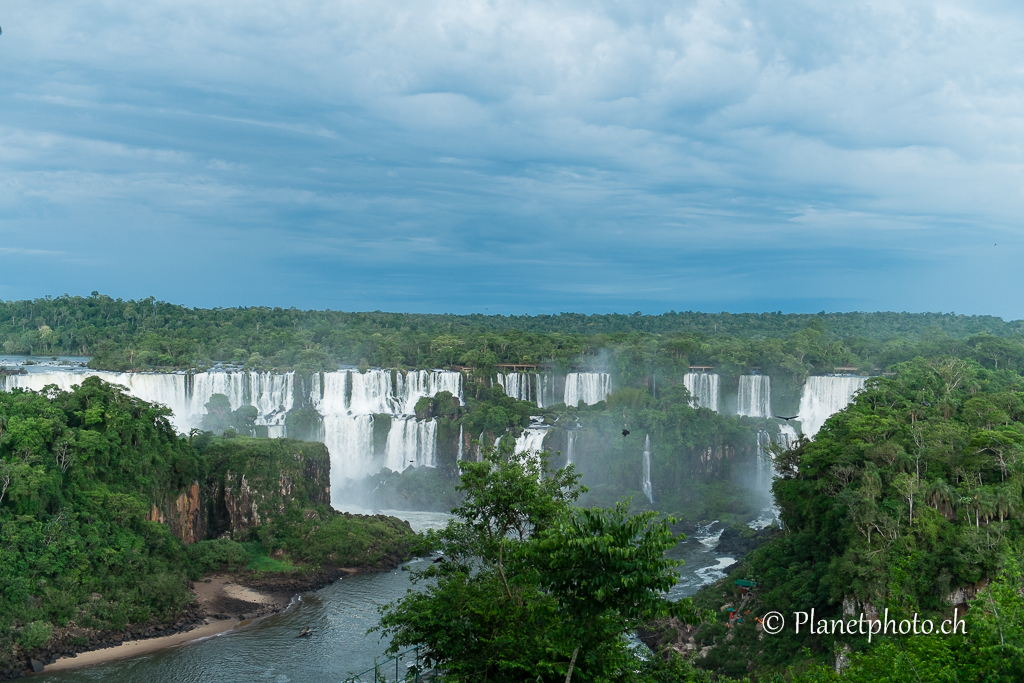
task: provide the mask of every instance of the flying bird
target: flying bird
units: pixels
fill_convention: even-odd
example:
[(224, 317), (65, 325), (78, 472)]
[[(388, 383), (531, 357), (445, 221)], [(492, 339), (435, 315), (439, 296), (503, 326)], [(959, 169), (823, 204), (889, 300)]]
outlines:
[(796, 419), (800, 416), (795, 416), (787, 417), (783, 416), (775, 415), (776, 418), (781, 419), (782, 419), (788, 422), (789, 420)]
[(630, 432), (629, 430), (624, 428), (622, 431), (623, 438), (624, 437), (629, 436)]

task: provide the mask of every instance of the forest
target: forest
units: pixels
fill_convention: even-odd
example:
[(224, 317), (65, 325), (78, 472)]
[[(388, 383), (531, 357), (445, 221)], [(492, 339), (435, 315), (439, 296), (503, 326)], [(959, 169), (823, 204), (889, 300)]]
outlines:
[[(372, 566), (387, 554), (401, 553), (413, 533), (399, 519), (342, 515), (327, 505), (327, 474), (309, 466), (329, 467), (329, 458), (322, 444), (282, 440), (213, 437), (210, 432), (193, 438), (177, 435), (167, 420), (168, 410), (133, 398), (115, 386), (90, 377), (72, 392), (0, 392), (0, 607), (0, 671), (20, 654), (40, 646), (71, 622), (88, 629), (122, 631), (130, 625), (171, 622), (191, 599), (187, 583), (221, 567), (290, 573), (312, 571), (325, 565)], [(238, 475), (243, 474), (262, 507), (263, 524), (241, 526), (231, 511), (231, 500), (240, 498)], [(196, 515), (180, 515), (174, 501), (190, 496), (201, 501)], [(293, 482), (288, 497), (278, 491), (282, 476)]]
[[(798, 680), (833, 680), (835, 657), (848, 654), (849, 671), (837, 680), (884, 680), (1013, 681), (1024, 677), (1024, 604), (1020, 591), (1020, 569), (1024, 553), (1024, 499), (1024, 379), (1012, 370), (987, 370), (973, 361), (949, 357), (928, 360), (919, 358), (896, 366), (894, 377), (874, 378), (849, 407), (831, 417), (813, 441), (803, 440), (791, 450), (775, 449), (777, 476), (773, 489), (785, 531), (752, 553), (728, 578), (698, 594), (695, 603), (717, 616), (695, 635), (709, 650), (699, 666), (738, 677), (755, 668), (766, 681), (783, 674)], [(871, 644), (866, 635), (796, 632), (790, 628), (770, 638), (762, 636), (755, 618), (735, 620), (725, 608), (737, 605), (754, 616), (776, 610), (788, 616), (813, 609), (824, 620), (890, 613), (900, 620), (915, 614), (937, 620), (968, 614), (967, 636), (875, 637)], [(753, 583), (757, 588), (748, 594), (735, 581)]]
[(1007, 322), (997, 317), (923, 313), (713, 314), (692, 312), (651, 314), (501, 316), (319, 311), (260, 307), (211, 309), (189, 308), (149, 299), (125, 301), (94, 293), (89, 297), (67, 296), (0, 303), (0, 351), (5, 354), (90, 356), (93, 368), (126, 371), (203, 368), (219, 362), (259, 369), (335, 370), (339, 365), (410, 368), (465, 366), (487, 375), (498, 364), (530, 364), (564, 369), (584, 365), (613, 371), (627, 383), (656, 374), (667, 376), (685, 372), (690, 365), (711, 365), (726, 374), (757, 367), (766, 373), (803, 377), (845, 367), (872, 373), (918, 356), (954, 355), (974, 359), (986, 367), (1024, 369), (1024, 321)]

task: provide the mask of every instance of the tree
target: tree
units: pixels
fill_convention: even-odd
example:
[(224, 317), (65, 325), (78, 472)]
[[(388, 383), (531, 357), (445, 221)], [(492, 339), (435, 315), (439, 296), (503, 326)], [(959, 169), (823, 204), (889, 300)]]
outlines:
[(428, 547), (443, 553), (437, 562), (413, 576), (424, 588), (382, 608), (380, 630), (392, 637), (390, 651), (419, 644), (428, 664), (439, 667), (450, 681), (592, 681), (629, 680), (661, 664), (639, 660), (621, 636), (647, 618), (662, 614), (692, 614), (688, 601), (675, 605), (659, 595), (675, 582), (674, 561), (664, 558), (664, 551), (676, 542), (665, 521), (654, 525), (651, 515), (629, 516), (625, 505), (612, 510), (572, 510), (571, 505), (583, 490), (572, 466), (550, 473), (547, 455), (515, 454), (510, 439), (499, 448), (484, 448), (480, 463), (464, 462), (460, 488), (466, 500), (452, 512), (457, 516), (443, 531), (428, 535)]
[(689, 601), (674, 603), (662, 596), (676, 583), (677, 576), (674, 570), (682, 562), (666, 558), (665, 552), (679, 541), (667, 526), (674, 521), (669, 518), (654, 524), (655, 511), (629, 516), (628, 504), (620, 503), (612, 510), (597, 508), (572, 510), (563, 515), (557, 524), (537, 535), (537, 542), (528, 546), (525, 557), (536, 569), (538, 582), (553, 595), (560, 609), (559, 639), (573, 647), (565, 681), (570, 683), (579, 653), (583, 650), (582, 669), (588, 679), (615, 676), (628, 668), (632, 655), (618, 646), (623, 635), (656, 618), (670, 615), (692, 621), (696, 616)]

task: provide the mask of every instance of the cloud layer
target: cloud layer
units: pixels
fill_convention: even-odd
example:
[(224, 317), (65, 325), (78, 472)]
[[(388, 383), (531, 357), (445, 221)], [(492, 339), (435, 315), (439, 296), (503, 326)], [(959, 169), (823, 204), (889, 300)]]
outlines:
[(153, 296), (193, 305), (274, 305), (355, 309), (513, 312), (670, 310), (942, 310), (1024, 317), (1020, 289), (1024, 67), (1024, 13), (1013, 3), (617, 2), (266, 2), (49, 2), (12, 2), (0, 20), (0, 298), (98, 290), (124, 297)]

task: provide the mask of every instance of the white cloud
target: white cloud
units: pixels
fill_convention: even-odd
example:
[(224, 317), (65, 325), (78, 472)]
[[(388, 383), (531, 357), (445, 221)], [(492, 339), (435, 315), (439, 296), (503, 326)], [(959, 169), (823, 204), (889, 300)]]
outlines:
[[(100, 218), (157, 211), (166, 225), (229, 232), (243, 224), (265, 236), (266, 245), (246, 247), (263, 263), (317, 251), (342, 263), (347, 249), (374, 264), (409, 264), (467, 259), (519, 268), (533, 284), (523, 297), (602, 296), (613, 290), (661, 302), (696, 290), (728, 297), (739, 308), (792, 289), (792, 278), (769, 265), (799, 258), (801, 278), (836, 277), (834, 249), (862, 254), (849, 279), (896, 266), (919, 279), (960, 267), (965, 274), (985, 272), (990, 254), (973, 248), (995, 232), (1019, 256), (1022, 175), (1024, 70), (1020, 45), (1024, 14), (1016, 5), (957, 2), (761, 3), (733, 0), (635, 3), (564, 1), (239, 1), (42, 2), (11, 5), (0, 42), (0, 87), (12, 96), (0, 138), (0, 184), (15, 191), (4, 200), (5, 228), (27, 235), (55, 211), (70, 232), (87, 208), (96, 249), (111, 248), (120, 233)], [(940, 309), (949, 297), (988, 307), (988, 288), (966, 283), (938, 287), (916, 305)], [(880, 272), (888, 288), (873, 288), (864, 306), (900, 308), (899, 273)], [(454, 288), (490, 302), (469, 271), (456, 269)], [(578, 265), (561, 268), (535, 256), (539, 249), (561, 254)], [(674, 263), (713, 257), (703, 269), (678, 271)], [(714, 271), (730, 255), (747, 267)], [(1006, 303), (1005, 314), (1024, 316), (1024, 307)], [(351, 284), (340, 268), (334, 277), (340, 289)], [(885, 257), (903, 253), (899, 267)]]

